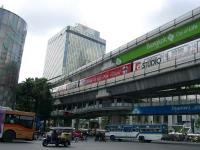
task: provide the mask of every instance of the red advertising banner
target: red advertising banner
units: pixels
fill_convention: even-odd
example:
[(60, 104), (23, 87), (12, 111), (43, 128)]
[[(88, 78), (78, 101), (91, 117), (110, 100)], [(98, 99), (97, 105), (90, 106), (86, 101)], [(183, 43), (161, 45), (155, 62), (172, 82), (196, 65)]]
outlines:
[(80, 86), (81, 86), (97, 82), (105, 80), (111, 78), (126, 74), (131, 72), (131, 63), (127, 63), (129, 64), (126, 64), (110, 69), (104, 71), (92, 76), (85, 78), (81, 80), (80, 81)]

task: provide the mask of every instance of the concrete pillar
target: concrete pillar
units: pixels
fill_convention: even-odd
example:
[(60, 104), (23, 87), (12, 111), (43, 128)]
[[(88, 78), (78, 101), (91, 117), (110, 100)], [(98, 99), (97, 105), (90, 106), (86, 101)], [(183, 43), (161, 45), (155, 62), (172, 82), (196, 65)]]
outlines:
[(99, 128), (102, 129), (102, 117), (98, 117)]
[(137, 124), (141, 123), (141, 120), (142, 116), (136, 116), (136, 122)]
[(173, 122), (172, 115), (168, 115), (168, 126), (172, 126)]
[(152, 115), (148, 117), (148, 122), (149, 124), (153, 124), (154, 123), (153, 119), (153, 115)]
[(114, 99), (114, 106), (117, 106), (117, 99)]
[(187, 121), (187, 115), (182, 115), (182, 121)]
[(111, 116), (110, 119), (110, 123), (113, 124), (122, 124), (123, 122), (123, 117), (121, 116)]
[(77, 106), (75, 106), (74, 109), (75, 113), (77, 110)]
[(173, 115), (172, 118), (172, 125), (177, 124), (178, 123), (177, 116), (178, 115)]
[(79, 119), (72, 119), (72, 125), (70, 125), (74, 128), (78, 129), (79, 127)]
[(133, 123), (133, 116), (129, 116), (129, 124), (132, 125)]
[(164, 123), (164, 116), (162, 114), (160, 117), (160, 123)]
[(145, 116), (141, 116), (141, 123), (145, 123)]
[[(190, 121), (191, 119), (191, 115), (186, 115), (186, 121)], [(197, 116), (198, 116), (198, 115), (197, 114)]]
[(74, 119), (72, 119), (72, 124), (71, 125), (74, 129), (75, 127), (76, 120)]
[(75, 129), (79, 129), (79, 119), (75, 119)]

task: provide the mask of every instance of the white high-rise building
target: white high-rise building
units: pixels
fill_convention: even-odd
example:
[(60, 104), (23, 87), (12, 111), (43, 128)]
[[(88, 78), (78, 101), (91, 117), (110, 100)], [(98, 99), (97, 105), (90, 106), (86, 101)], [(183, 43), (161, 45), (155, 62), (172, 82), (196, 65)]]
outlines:
[(51, 38), (48, 42), (47, 50), (44, 69), (43, 76), (48, 79), (51, 79), (57, 77), (61, 75), (67, 75), (71, 72), (88, 63), (100, 57), (105, 53), (106, 47), (106, 42), (104, 39), (100, 38), (100, 32), (97, 31), (80, 24), (75, 25), (77, 26), (68, 26)]

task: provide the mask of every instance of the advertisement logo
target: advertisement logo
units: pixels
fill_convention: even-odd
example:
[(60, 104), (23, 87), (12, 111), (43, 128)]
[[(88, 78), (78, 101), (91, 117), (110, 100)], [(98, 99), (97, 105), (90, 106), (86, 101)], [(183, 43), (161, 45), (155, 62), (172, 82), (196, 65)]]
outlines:
[(140, 66), (141, 62), (136, 62), (134, 65), (134, 71), (138, 71), (140, 68)]
[(116, 64), (119, 65), (122, 63), (121, 59), (117, 58), (116, 60)]
[(167, 38), (168, 38), (168, 40), (172, 42), (174, 39), (174, 35), (170, 33)]
[(138, 109), (140, 108), (135, 107), (133, 111), (133, 114), (140, 114), (142, 112)]

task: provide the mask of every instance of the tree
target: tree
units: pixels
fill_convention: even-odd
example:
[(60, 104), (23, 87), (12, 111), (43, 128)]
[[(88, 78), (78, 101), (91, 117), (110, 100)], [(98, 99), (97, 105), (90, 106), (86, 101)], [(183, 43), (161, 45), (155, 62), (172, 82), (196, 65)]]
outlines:
[(195, 122), (195, 126), (198, 128), (200, 128), (200, 115), (197, 120)]
[(34, 106), (35, 104), (32, 91), (33, 91), (34, 84), (34, 80), (33, 78), (29, 78), (27, 79), (25, 80), (27, 81), (22, 81), (24, 82), (18, 84), (16, 90), (16, 107), (18, 110), (27, 111), (35, 112), (34, 110)]
[(52, 110), (52, 97), (50, 91), (50, 85), (45, 78), (38, 78), (32, 79), (34, 78), (29, 78), (25, 81), (23, 82), (18, 84), (17, 88), (16, 97), (16, 107), (18, 110), (29, 111), (35, 112), (38, 117), (43, 120), (44, 120), (44, 125), (46, 124), (46, 120), (50, 118), (50, 114)]

